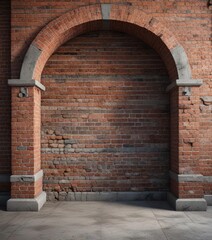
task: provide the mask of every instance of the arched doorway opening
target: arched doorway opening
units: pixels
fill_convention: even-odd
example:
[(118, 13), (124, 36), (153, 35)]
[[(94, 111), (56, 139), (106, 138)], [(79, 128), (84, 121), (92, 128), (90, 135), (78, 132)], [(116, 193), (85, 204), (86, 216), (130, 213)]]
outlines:
[(198, 101), (199, 87), (203, 81), (191, 79), (191, 71), (186, 54), (182, 46), (178, 42), (172, 33), (166, 28), (156, 19), (140, 10), (131, 6), (118, 4), (96, 4), (78, 8), (71, 11), (52, 21), (39, 33), (30, 46), (24, 60), (20, 75), (20, 79), (9, 80), (9, 85), (13, 86), (12, 91), (12, 174), (11, 179), (12, 185), (11, 194), (11, 198), (8, 202), (8, 210), (39, 210), (46, 200), (46, 194), (42, 190), (43, 171), (41, 169), (41, 161), (40, 150), (41, 138), (40, 134), (41, 120), (40, 110), (41, 108), (41, 90), (45, 90), (44, 85), (40, 82), (41, 78), (41, 74), (50, 56), (55, 52), (58, 47), (62, 45), (70, 39), (84, 33), (101, 29), (120, 31), (133, 35), (141, 39), (158, 53), (166, 66), (171, 83), (167, 88), (170, 93), (170, 125), (171, 130), (170, 153), (170, 189), (171, 193), (168, 198), (177, 210), (187, 209), (206, 210), (206, 203), (203, 197), (202, 183), (199, 180), (199, 150), (195, 147), (198, 143), (199, 129), (199, 124), (197, 120), (199, 115)]
[(138, 200), (147, 199), (158, 200), (165, 199), (169, 188), (169, 96), (165, 89), (169, 83), (169, 78), (163, 62), (157, 53), (141, 40), (124, 33), (111, 31), (101, 31), (101, 30), (84, 34), (70, 40), (59, 48), (48, 60), (44, 69), (41, 80), (47, 89), (42, 95), (41, 107), (42, 139), (41, 156), (42, 168), (44, 172), (44, 188), (50, 200), (61, 199), (89, 199), (98, 200), (105, 195), (109, 198)]

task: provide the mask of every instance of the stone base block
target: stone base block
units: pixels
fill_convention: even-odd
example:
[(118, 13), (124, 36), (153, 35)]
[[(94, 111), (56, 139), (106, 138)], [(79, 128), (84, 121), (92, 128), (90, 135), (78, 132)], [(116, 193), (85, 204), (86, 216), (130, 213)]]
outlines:
[(204, 199), (206, 200), (208, 206), (212, 206), (212, 195), (204, 195)]
[(207, 203), (205, 199), (204, 198), (188, 199), (177, 199), (173, 194), (169, 193), (167, 195), (167, 199), (171, 206), (177, 211), (206, 211), (207, 209)]
[(12, 199), (12, 198), (7, 201), (7, 211), (39, 211), (42, 207), (46, 201), (46, 193), (44, 192), (42, 192), (39, 196), (33, 199)]

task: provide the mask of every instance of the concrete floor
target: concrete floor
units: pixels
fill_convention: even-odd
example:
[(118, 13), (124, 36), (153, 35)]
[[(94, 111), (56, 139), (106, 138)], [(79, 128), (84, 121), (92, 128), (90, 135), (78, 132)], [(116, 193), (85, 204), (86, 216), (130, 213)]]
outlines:
[(155, 240), (182, 240), (212, 240), (212, 207), (208, 207), (208, 212), (176, 212), (172, 210), (166, 202), (57, 202), (55, 203), (47, 202), (40, 212), (7, 212), (4, 210), (0, 210), (0, 240), (44, 240), (107, 240), (138, 240), (142, 239)]

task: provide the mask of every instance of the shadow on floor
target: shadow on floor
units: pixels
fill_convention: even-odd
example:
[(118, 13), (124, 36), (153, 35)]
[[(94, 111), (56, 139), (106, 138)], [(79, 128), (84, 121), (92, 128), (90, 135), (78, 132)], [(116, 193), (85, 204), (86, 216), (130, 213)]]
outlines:
[(111, 201), (109, 202), (108, 200), (108, 204), (114, 204), (114, 205), (116, 204), (120, 206), (121, 204), (124, 205), (139, 207), (140, 205), (140, 207), (149, 209), (150, 208), (154, 209), (169, 210), (169, 211), (171, 210), (175, 211), (174, 210), (169, 204), (167, 201)]

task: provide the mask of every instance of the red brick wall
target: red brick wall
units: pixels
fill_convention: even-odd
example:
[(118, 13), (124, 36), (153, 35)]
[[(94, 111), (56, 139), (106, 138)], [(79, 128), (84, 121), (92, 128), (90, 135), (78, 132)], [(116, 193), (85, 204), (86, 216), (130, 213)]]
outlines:
[[(200, 121), (200, 152), (201, 150), (200, 159), (200, 164), (203, 176), (212, 176), (212, 104), (207, 104), (206, 102), (200, 101), (200, 110), (201, 114)], [(204, 188), (205, 194), (212, 194), (212, 183), (207, 183), (207, 181), (204, 185)], [(209, 95), (212, 96), (212, 94)]]
[[(35, 87), (27, 88), (27, 97), (20, 97), (20, 91), (19, 87), (13, 87), (12, 90), (12, 156), (12, 175), (33, 175), (39, 172), (41, 167), (40, 154), (40, 135), (41, 115), (40, 111), (41, 93), (39, 89)], [(32, 198), (38, 195), (42, 190), (42, 178), (34, 182), (27, 181), (17, 182), (13, 182), (11, 188), (12, 193), (11, 194), (12, 198)]]
[(18, 97), (19, 93), (19, 88), (12, 88), (12, 129), (13, 137), (12, 156), (13, 160), (12, 173), (16, 175), (27, 175), (27, 174), (31, 175), (37, 173), (40, 169), (40, 120), (40, 102), (41, 94), (39, 90), (36, 87), (32, 88), (28, 88), (28, 95), (26, 98), (22, 98)]
[[(7, 84), (7, 81), (10, 77), (10, 1), (2, 0), (0, 3), (0, 115), (1, 113), (0, 120), (0, 174), (10, 174), (11, 170), (11, 158), (10, 147), (11, 143), (10, 138), (11, 138), (10, 133), (10, 88)], [(0, 182), (0, 191), (9, 191), (9, 184)]]
[[(184, 0), (174, 1), (170, 0), (152, 1), (147, 0), (141, 1), (131, 0), (129, 1), (121, 1), (122, 3), (131, 4), (140, 8), (147, 13), (161, 21), (175, 36), (184, 48), (188, 56), (194, 79), (203, 79), (204, 83), (200, 90), (200, 96), (212, 96), (211, 73), (212, 58), (211, 55), (211, 10), (206, 7), (207, 2), (202, 0), (196, 0), (188, 1)], [(83, 5), (103, 2), (105, 1), (65, 1), (45, 0), (41, 1), (33, 0), (12, 0), (12, 21), (11, 38), (12, 50), (11, 54), (12, 68), (12, 78), (18, 78), (24, 54), (32, 41), (40, 30), (49, 22), (64, 13), (72, 9)], [(206, 176), (211, 175), (212, 163), (212, 144), (211, 109), (211, 105), (207, 106), (200, 100), (200, 107), (201, 113), (200, 118), (200, 158), (201, 172)], [(1, 150), (5, 157), (0, 159), (7, 159), (6, 169), (9, 169), (9, 129), (9, 122), (2, 121), (2, 124), (6, 124), (1, 131), (4, 149)], [(4, 64), (9, 58), (9, 48), (7, 52), (6, 50), (9, 46), (8, 38), (9, 34), (8, 30), (2, 30), (7, 32), (1, 35), (0, 38), (4, 37), (4, 44), (0, 46), (4, 51), (0, 51), (4, 56), (0, 55), (0, 59), (4, 59)], [(4, 88), (1, 88), (2, 94), (6, 96), (4, 99), (9, 99), (6, 89), (6, 84), (5, 79), (9, 77), (1, 73), (0, 77), (4, 83)], [(6, 119), (9, 119), (9, 112), (8, 108), (9, 104), (5, 104), (2, 112), (2, 116), (7, 116)], [(0, 16), (4, 18), (7, 23), (2, 29), (8, 29), (9, 23), (8, 13)], [(211, 185), (205, 184), (206, 194), (212, 194)], [(9, 5), (8, 1), (0, 1), (4, 6)], [(120, 1), (107, 1), (107, 3), (120, 3)], [(7, 73), (9, 66), (9, 61), (8, 64), (4, 65)], [(172, 118), (171, 122), (177, 124), (177, 119)], [(172, 157), (177, 155), (177, 151), (172, 151)], [(175, 163), (171, 163), (174, 170), (175, 168)]]
[(169, 96), (165, 91), (169, 81), (163, 62), (153, 50), (139, 40), (123, 33), (102, 31), (83, 35), (71, 40), (56, 51), (49, 60), (44, 70), (42, 81), (47, 89), (42, 95), (42, 166), (45, 174), (44, 183), (44, 189), (48, 191), (137, 191), (168, 190), (169, 132)]
[[(211, 58), (208, 49), (210, 48), (211, 20), (211, 10), (207, 8), (207, 2), (204, 0), (195, 0), (191, 1), (181, 0), (177, 1), (167, 0), (162, 0), (159, 2), (146, 0), (142, 1), (136, 0), (123, 1), (115, 0), (108, 0), (107, 3), (124, 3), (139, 7), (147, 13), (161, 21), (168, 29), (173, 32), (185, 49), (192, 67), (193, 77), (196, 78), (203, 78), (209, 82), (210, 78), (210, 74)], [(105, 1), (94, 0), (90, 1), (86, 0), (73, 1), (59, 0), (61, 1), (50, 0), (52, 1), (46, 0), (41, 1), (33, 0), (22, 1), (18, 0), (11, 0), (12, 4), (12, 55), (14, 63), (13, 66), (13, 74), (17, 78), (20, 70), (21, 60), (28, 46), (40, 30), (50, 21), (70, 10), (85, 5), (99, 3), (104, 3)]]

